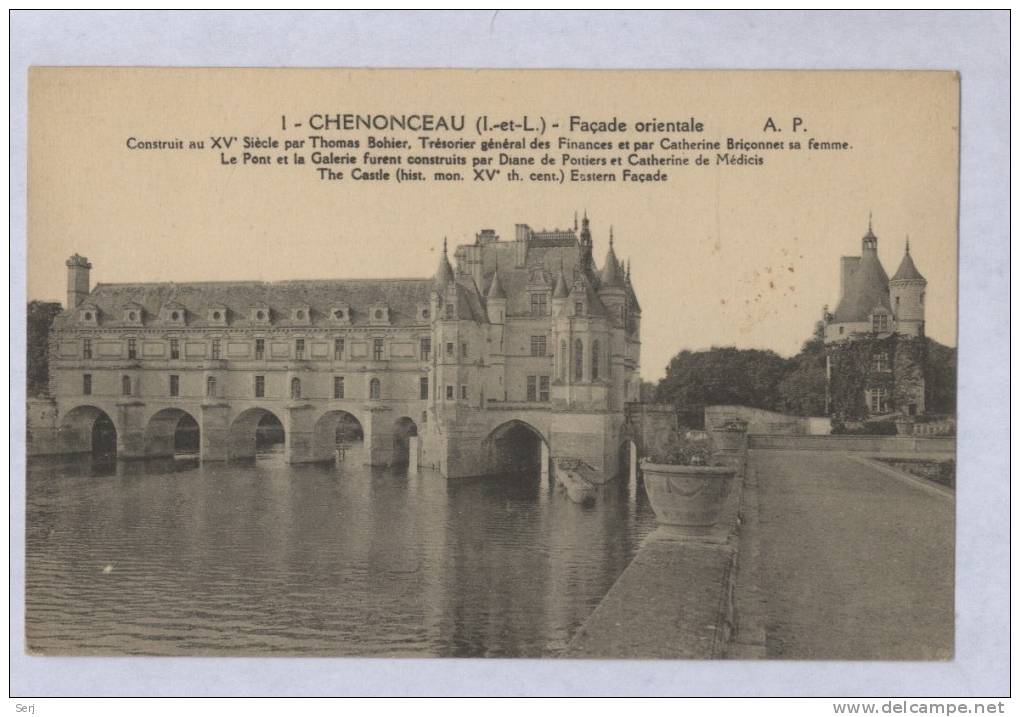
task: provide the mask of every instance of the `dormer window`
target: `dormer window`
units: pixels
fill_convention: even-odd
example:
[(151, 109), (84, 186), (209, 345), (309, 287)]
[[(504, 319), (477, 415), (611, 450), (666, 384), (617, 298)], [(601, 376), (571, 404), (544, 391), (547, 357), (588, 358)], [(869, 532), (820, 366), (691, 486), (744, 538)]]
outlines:
[(344, 304), (339, 304), (331, 307), (329, 314), (329, 317), (332, 322), (342, 324), (350, 324), (351, 320), (351, 311), (350, 307)]
[(876, 312), (872, 317), (872, 330), (876, 333), (888, 332), (890, 329), (890, 324), (889, 315), (883, 311), (881, 312)]
[(132, 325), (141, 325), (143, 316), (144, 309), (141, 305), (134, 302), (131, 302), (123, 307), (123, 322)]
[(98, 324), (98, 309), (93, 305), (86, 305), (81, 308), (79, 312), (79, 318), (80, 322), (86, 325), (95, 326)]
[(172, 302), (163, 307), (163, 321), (175, 325), (182, 325), (186, 323), (186, 311), (184, 306), (176, 302)]
[(250, 307), (250, 320), (255, 323), (262, 324), (268, 324), (271, 316), (269, 307), (264, 305), (258, 305)]
[(292, 308), (291, 318), (294, 323), (303, 324), (309, 323), (310, 317), (310, 307), (306, 306)]
[(208, 308), (207, 313), (207, 320), (210, 325), (219, 326), (225, 326), (227, 322), (227, 310), (225, 306), (221, 305), (215, 305)]
[(584, 302), (575, 302), (575, 315), (584, 315)]
[(369, 314), (372, 324), (389, 324), (390, 320), (389, 307), (384, 305), (376, 305), (369, 308)]
[(455, 307), (453, 303), (449, 303), (445, 305), (445, 319), (451, 319), (455, 318)]

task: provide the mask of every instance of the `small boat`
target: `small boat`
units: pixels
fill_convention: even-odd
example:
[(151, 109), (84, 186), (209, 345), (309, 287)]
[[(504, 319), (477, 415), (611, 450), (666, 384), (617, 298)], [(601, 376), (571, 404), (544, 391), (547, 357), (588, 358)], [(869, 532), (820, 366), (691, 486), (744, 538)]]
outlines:
[(598, 494), (598, 483), (594, 480), (595, 470), (583, 461), (576, 459), (558, 459), (555, 463), (555, 476), (557, 483), (564, 487), (570, 500), (581, 505), (590, 506), (596, 502)]

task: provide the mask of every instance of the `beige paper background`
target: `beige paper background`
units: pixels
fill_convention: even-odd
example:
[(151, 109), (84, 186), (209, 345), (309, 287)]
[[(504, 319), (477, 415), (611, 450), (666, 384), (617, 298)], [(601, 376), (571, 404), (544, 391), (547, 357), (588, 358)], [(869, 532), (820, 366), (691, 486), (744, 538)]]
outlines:
[[(63, 300), (66, 257), (76, 251), (91, 258), (93, 282), (117, 282), (425, 276), (433, 273), (444, 234), (454, 243), (470, 242), (483, 226), (509, 239), (517, 222), (544, 229), (571, 225), (575, 209), (589, 211), (600, 265), (612, 223), (619, 256), (632, 259), (634, 283), (643, 308), (643, 376), (656, 380), (675, 351), (719, 345), (766, 348), (791, 356), (809, 336), (823, 306), (837, 303), (839, 256), (858, 253), (871, 211), (882, 261), (889, 275), (896, 271), (908, 233), (916, 263), (928, 280), (927, 335), (955, 346), (956, 325), (959, 81), (954, 73), (897, 72), (450, 71), (34, 68), (29, 77), (28, 298)], [(279, 131), (280, 114), (300, 118), (316, 112), (422, 112), (533, 116), (636, 120), (698, 117), (707, 129), (686, 139), (787, 139), (760, 132), (767, 116), (786, 126), (790, 117), (803, 116), (807, 130), (799, 139), (847, 140), (853, 152), (769, 152), (764, 167), (663, 168), (672, 178), (663, 184), (399, 183), (320, 182), (310, 167), (226, 168), (218, 165), (215, 152), (128, 152), (126, 138), (206, 138), (218, 134), (300, 136)], [(603, 139), (639, 138), (632, 132)]]

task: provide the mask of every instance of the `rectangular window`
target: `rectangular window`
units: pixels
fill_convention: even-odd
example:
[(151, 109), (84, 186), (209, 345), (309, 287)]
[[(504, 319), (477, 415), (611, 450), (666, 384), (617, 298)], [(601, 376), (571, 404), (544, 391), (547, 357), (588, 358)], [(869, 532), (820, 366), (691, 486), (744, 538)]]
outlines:
[(261, 398), (265, 397), (265, 376), (261, 375), (256, 375), (255, 378), (254, 388), (255, 398)]
[(884, 413), (888, 411), (888, 389), (882, 388), (869, 389), (869, 409), (871, 413), (876, 414)]
[(217, 360), (221, 358), (221, 339), (213, 339), (211, 343), (211, 359)]
[(333, 378), (333, 395), (334, 399), (345, 399), (345, 381), (344, 377), (338, 377)]
[(446, 385), (446, 400), (454, 400), (454, 387), (451, 385)]
[(127, 353), (129, 359), (137, 359), (137, 340), (134, 338), (129, 338), (127, 342)]
[(176, 397), (180, 395), (180, 383), (178, 375), (169, 375), (169, 395), (172, 397)]
[(466, 385), (462, 385), (461, 388), (461, 398), (463, 399), (467, 399), (468, 397), (468, 388)]
[(533, 376), (527, 376), (527, 401), (532, 402), (537, 401), (537, 377), (532, 375)]
[(541, 357), (547, 355), (547, 337), (543, 335), (544, 336), (531, 336), (531, 355)]
[(539, 400), (542, 402), (547, 402), (550, 400), (549, 387), (550, 385), (549, 376), (539, 376)]
[(883, 313), (873, 314), (873, 332), (885, 332), (889, 330), (889, 318), (887, 314)]
[(548, 315), (548, 310), (547, 295), (544, 293), (533, 293), (531, 296), (531, 316), (544, 316)]
[(122, 376), (122, 396), (131, 396), (131, 376)]
[(375, 338), (377, 339), (373, 339), (373, 360), (379, 361), (383, 359), (384, 349), (384, 340), (380, 338)]
[(461, 345), (461, 358), (466, 359), (467, 359), (468, 355), (468, 344), (462, 342)]
[(584, 306), (583, 302), (575, 302), (575, 315), (583, 315), (584, 311)]
[(445, 304), (445, 319), (453, 319), (455, 316), (455, 308), (453, 304)]
[(255, 360), (263, 360), (265, 356), (265, 340), (261, 338), (255, 340)]
[(92, 374), (83, 374), (82, 391), (83, 395), (92, 395)]
[(446, 342), (446, 357), (453, 357), (454, 351), (454, 346), (453, 342)]
[(889, 372), (889, 368), (888, 353), (880, 352), (872, 355), (872, 369), (877, 372)]
[(305, 352), (305, 339), (301, 338), (295, 340), (295, 358), (299, 360), (303, 360)]
[(92, 344), (91, 339), (85, 338), (87, 339), (83, 339), (82, 345), (83, 353), (83, 358), (88, 359), (92, 359), (93, 355), (92, 350)]
[(178, 339), (170, 339), (170, 358), (174, 360), (180, 359), (180, 347)]
[(427, 400), (429, 397), (429, 381), (428, 377), (420, 377), (420, 400)]
[(345, 347), (345, 338), (335, 338), (334, 343), (334, 360), (337, 361), (343, 360), (343, 358)]
[(421, 338), (420, 343), (420, 355), (422, 361), (426, 361), (430, 360), (431, 350), (431, 338)]

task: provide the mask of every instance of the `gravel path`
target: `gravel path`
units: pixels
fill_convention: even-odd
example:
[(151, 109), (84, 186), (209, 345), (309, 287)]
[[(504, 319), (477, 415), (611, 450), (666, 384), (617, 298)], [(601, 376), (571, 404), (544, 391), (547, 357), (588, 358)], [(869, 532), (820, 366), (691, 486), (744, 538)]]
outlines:
[(766, 598), (766, 651), (769, 658), (790, 659), (951, 659), (953, 650), (954, 560), (954, 501), (858, 463), (844, 453), (797, 451), (759, 450), (750, 453), (760, 484), (762, 579)]

